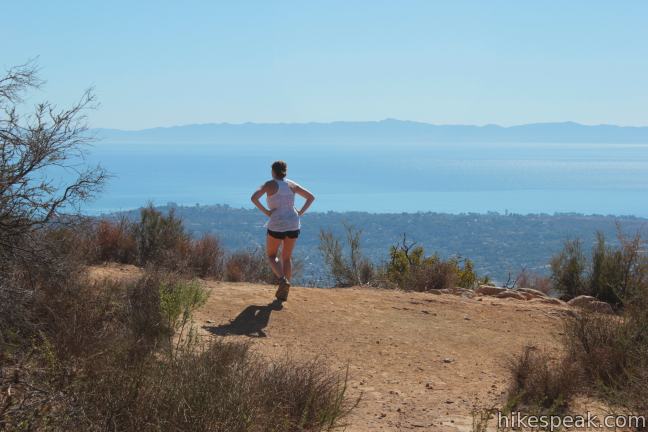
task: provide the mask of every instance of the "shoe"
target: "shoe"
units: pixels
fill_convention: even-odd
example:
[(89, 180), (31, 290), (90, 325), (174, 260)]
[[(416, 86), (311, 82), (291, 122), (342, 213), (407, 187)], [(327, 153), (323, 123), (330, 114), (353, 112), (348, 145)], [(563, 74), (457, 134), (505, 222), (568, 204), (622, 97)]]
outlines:
[(290, 282), (284, 277), (282, 277), (279, 282), (279, 286), (276, 292), (275, 296), (278, 300), (283, 301), (287, 301), (289, 292), (290, 284)]

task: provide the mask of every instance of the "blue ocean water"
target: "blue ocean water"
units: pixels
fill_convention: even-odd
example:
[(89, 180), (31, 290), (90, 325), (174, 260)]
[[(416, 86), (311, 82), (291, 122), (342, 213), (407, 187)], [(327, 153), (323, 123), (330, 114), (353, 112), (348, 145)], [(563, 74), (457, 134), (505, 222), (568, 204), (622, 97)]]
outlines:
[(89, 161), (100, 163), (113, 174), (103, 194), (85, 208), (91, 214), (141, 207), (149, 201), (159, 204), (174, 202), (181, 205), (208, 204), (228, 204), (235, 207), (251, 207), (249, 197), (255, 188), (269, 178), (271, 161), (284, 158), (289, 164), (289, 177), (316, 193), (315, 211), (411, 212), (426, 211), (454, 213), (473, 212), (553, 213), (558, 212), (648, 216), (648, 144), (460, 143), (369, 147), (365, 146), (322, 145), (307, 147), (232, 146), (183, 143), (175, 145), (103, 143), (91, 149)]

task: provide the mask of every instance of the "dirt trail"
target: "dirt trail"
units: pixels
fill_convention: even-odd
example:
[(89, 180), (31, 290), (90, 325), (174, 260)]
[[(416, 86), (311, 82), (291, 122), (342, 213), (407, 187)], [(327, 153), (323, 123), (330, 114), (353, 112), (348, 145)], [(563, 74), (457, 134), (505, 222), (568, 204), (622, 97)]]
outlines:
[[(256, 349), (269, 356), (324, 357), (336, 368), (349, 367), (349, 392), (352, 396), (363, 395), (360, 404), (351, 416), (348, 431), (398, 431), (402, 430), (465, 431), (470, 429), (472, 404), (478, 399), (483, 407), (500, 401), (507, 384), (506, 360), (529, 344), (558, 351), (562, 317), (566, 312), (565, 307), (526, 301), (485, 297), (472, 299), (446, 294), (415, 293), (361, 288), (338, 289), (292, 288), (289, 300), (280, 308), (273, 301), (274, 287), (242, 283), (204, 282), (211, 293), (208, 303), (197, 313), (196, 322), (204, 336), (250, 340)], [(133, 273), (125, 269), (103, 267), (100, 273), (105, 276), (122, 276)]]

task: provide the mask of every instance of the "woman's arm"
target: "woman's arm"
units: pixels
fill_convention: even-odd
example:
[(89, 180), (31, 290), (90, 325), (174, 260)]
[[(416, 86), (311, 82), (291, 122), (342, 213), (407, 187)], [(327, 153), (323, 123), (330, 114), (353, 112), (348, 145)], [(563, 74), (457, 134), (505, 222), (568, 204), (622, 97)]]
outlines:
[(315, 199), (315, 196), (311, 192), (295, 183), (293, 189), (295, 193), (301, 196), (306, 200), (302, 208), (297, 212), (301, 217), (307, 210), (311, 205)]
[(253, 194), (251, 198), (252, 203), (263, 213), (270, 218), (272, 211), (268, 209), (260, 202), (260, 198), (268, 191), (268, 186), (269, 182), (267, 182), (258, 188)]

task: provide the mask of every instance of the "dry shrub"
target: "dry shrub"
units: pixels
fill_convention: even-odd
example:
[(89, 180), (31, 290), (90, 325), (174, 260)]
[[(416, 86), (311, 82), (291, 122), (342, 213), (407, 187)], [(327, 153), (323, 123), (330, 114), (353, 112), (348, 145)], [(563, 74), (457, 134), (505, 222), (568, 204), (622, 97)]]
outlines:
[(124, 300), (125, 292), (124, 285), (110, 281), (88, 281), (81, 277), (74, 277), (57, 283), (52, 281), (38, 290), (33, 307), (34, 320), (38, 334), (50, 344), (55, 352), (58, 361), (65, 362), (75, 357), (82, 358), (91, 357), (104, 349), (107, 343), (116, 344), (118, 339), (122, 337), (125, 331), (127, 312)]
[(581, 311), (566, 321), (564, 344), (569, 360), (581, 373), (584, 392), (607, 402), (613, 409), (624, 408), (627, 413), (648, 417), (648, 341), (648, 291), (636, 290), (632, 300), (627, 302), (622, 315), (612, 315)]
[(42, 284), (32, 306), (33, 336), (28, 343), (11, 353), (3, 348), (0, 358), (0, 428), (32, 430), (145, 431), (174, 430), (213, 431), (265, 431), (330, 430), (337, 427), (352, 406), (345, 396), (345, 379), (330, 371), (319, 361), (304, 363), (287, 360), (269, 364), (249, 351), (247, 344), (214, 342), (201, 346), (195, 337), (184, 337), (191, 334), (191, 315), (204, 302), (206, 293), (195, 283), (175, 274), (151, 269), (142, 279), (133, 284), (118, 284), (108, 281), (89, 282), (82, 278), (70, 276), (49, 287)]
[(334, 236), (332, 232), (323, 230), (320, 231), (320, 244), (319, 248), (336, 287), (345, 287), (372, 284), (376, 275), (376, 269), (373, 263), (367, 258), (363, 256), (361, 249), (361, 237), (362, 231), (354, 229), (351, 225), (344, 224), (348, 252), (348, 256), (344, 257), (342, 242)]
[(560, 414), (566, 409), (571, 398), (575, 393), (578, 387), (578, 374), (572, 363), (566, 358), (557, 361), (552, 359), (548, 353), (529, 346), (509, 363), (509, 369), (512, 376), (512, 381), (508, 393), (507, 409), (539, 414)]
[(90, 430), (99, 430), (107, 422), (111, 425), (110, 430), (142, 431), (177, 430), (212, 431), (216, 432), (330, 430), (341, 426), (340, 421), (352, 407), (344, 396), (346, 382), (319, 362), (301, 363), (290, 361), (268, 365), (264, 360), (251, 353), (245, 344), (214, 341), (196, 353), (183, 351), (169, 361), (153, 361), (145, 365), (128, 366), (118, 371), (111, 371), (108, 375), (86, 387), (77, 395), (88, 415)]
[(359, 399), (352, 401), (345, 396), (346, 392), (347, 376), (342, 377), (332, 372), (318, 359), (305, 362), (300, 362), (288, 358), (275, 362), (265, 368), (261, 376), (261, 387), (265, 393), (262, 397), (266, 400), (267, 409), (273, 411), (275, 423), (279, 429), (286, 426), (285, 419), (292, 419), (289, 424), (297, 430), (308, 430), (312, 428), (327, 430), (341, 426), (339, 422), (344, 417), (357, 405)]
[(591, 384), (600, 383), (608, 385), (616, 380), (628, 365), (629, 358), (628, 353), (632, 350), (633, 338), (628, 332), (628, 327), (623, 324), (623, 319), (619, 317), (583, 311), (568, 319), (565, 326), (566, 346), (573, 361), (577, 362), (588, 378)]
[(608, 401), (611, 405), (625, 407), (631, 414), (648, 416), (648, 330), (648, 311), (645, 295), (641, 297), (635, 297), (634, 301), (626, 307), (623, 316), (613, 316), (582, 312), (568, 320), (566, 326), (566, 347), (570, 350), (571, 360), (585, 372), (589, 392)]
[(97, 259), (102, 262), (111, 261), (127, 264), (131, 264), (135, 262), (137, 255), (137, 243), (134, 234), (134, 226), (126, 218), (122, 218), (116, 222), (105, 220), (99, 221), (96, 228), (95, 239), (95, 243), (98, 250)]
[(274, 283), (276, 278), (266, 261), (267, 259), (264, 252), (260, 249), (249, 251), (239, 251), (232, 254), (226, 259), (224, 277), (226, 281), (235, 282), (270, 283)]
[(444, 289), (449, 289), (456, 286), (457, 276), (457, 267), (454, 262), (437, 260), (431, 260), (413, 268), (411, 272), (410, 281), (408, 285), (409, 289), (415, 291), (424, 291)]
[(140, 221), (132, 222), (123, 217), (117, 221), (101, 220), (81, 231), (77, 228), (60, 230), (56, 235), (66, 238), (70, 249), (77, 251), (79, 256), (85, 263), (114, 262), (144, 266), (152, 266), (162, 269), (184, 273), (191, 276), (210, 277), (221, 279), (223, 275), (223, 261), (224, 251), (218, 238), (207, 234), (196, 240), (191, 239), (185, 231), (181, 221), (171, 211), (167, 216), (150, 206), (141, 211)]
[(194, 273), (201, 277), (212, 277), (218, 279), (222, 279), (224, 271), (224, 265), (223, 261), (224, 255), (224, 251), (218, 238), (212, 235), (206, 234), (198, 240), (193, 241), (191, 247), (189, 255), (189, 266)]

